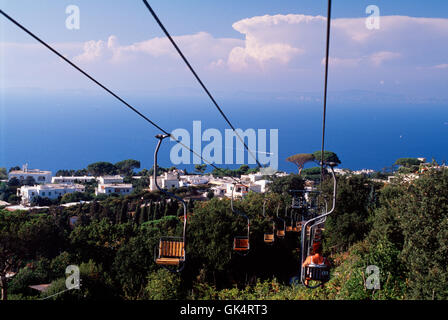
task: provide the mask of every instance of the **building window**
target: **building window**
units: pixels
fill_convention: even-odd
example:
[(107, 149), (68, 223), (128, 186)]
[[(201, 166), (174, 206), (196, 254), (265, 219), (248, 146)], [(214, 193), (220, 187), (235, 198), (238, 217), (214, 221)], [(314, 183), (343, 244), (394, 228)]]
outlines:
[(42, 196), (45, 196), (45, 192), (42, 192)]

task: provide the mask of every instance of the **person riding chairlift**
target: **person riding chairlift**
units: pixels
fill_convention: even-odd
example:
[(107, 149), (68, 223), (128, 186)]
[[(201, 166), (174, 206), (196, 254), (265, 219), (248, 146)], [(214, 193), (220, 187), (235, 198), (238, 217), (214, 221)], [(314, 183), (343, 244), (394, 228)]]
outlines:
[[(316, 265), (326, 265), (327, 267), (331, 267), (329, 262), (326, 258), (322, 256), (322, 246), (320, 242), (317, 242), (313, 244), (313, 252), (314, 254), (307, 257), (303, 264), (303, 268), (313, 264)], [(311, 279), (310, 278), (306, 278), (305, 280), (305, 284), (308, 285), (308, 283)]]

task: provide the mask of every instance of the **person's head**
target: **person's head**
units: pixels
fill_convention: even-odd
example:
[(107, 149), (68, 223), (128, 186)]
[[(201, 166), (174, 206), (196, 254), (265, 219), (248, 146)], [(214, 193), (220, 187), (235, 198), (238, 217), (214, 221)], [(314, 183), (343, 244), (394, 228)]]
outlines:
[(322, 252), (322, 247), (320, 242), (317, 242), (313, 243), (313, 250), (314, 254), (321, 254)]

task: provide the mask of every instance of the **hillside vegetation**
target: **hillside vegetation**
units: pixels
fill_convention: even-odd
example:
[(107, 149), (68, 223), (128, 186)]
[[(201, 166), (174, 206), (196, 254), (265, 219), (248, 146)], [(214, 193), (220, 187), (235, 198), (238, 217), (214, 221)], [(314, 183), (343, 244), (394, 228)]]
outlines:
[[(232, 253), (232, 237), (245, 232), (245, 221), (230, 211), (230, 200), (213, 199), (203, 202), (190, 202), (188, 206), (187, 261), (185, 269), (180, 273), (171, 273), (155, 264), (154, 255), (160, 237), (166, 235), (180, 235), (182, 231), (181, 211), (177, 203), (165, 199), (158, 193), (144, 193), (123, 197), (114, 197), (70, 208), (52, 207), (45, 213), (8, 212), (0, 209), (0, 269), (18, 272), (10, 281), (2, 277), (3, 294), (9, 299), (40, 299), (65, 290), (65, 267), (76, 264), (80, 268), (82, 283), (80, 290), (73, 290), (51, 297), (56, 300), (143, 299), (440, 299), (448, 299), (448, 174), (448, 170), (429, 170), (410, 182), (398, 181), (385, 185), (361, 176), (339, 176), (336, 211), (327, 220), (323, 239), (324, 253), (333, 264), (331, 280), (322, 288), (310, 290), (296, 283), (300, 265), (298, 233), (289, 233), (284, 240), (277, 239), (271, 247), (263, 243), (263, 234), (273, 227), (268, 216), (276, 216), (277, 203), (282, 203), (281, 215), (290, 200), (281, 191), (303, 187), (304, 182), (300, 176), (293, 175), (273, 181), (272, 192), (266, 195), (266, 217), (262, 217), (263, 195), (251, 193), (245, 198), (236, 202), (235, 206), (251, 218), (251, 251), (244, 257)], [(367, 289), (366, 281), (369, 276), (365, 268), (370, 265), (376, 265), (380, 271), (380, 289)], [(41, 294), (28, 286), (51, 282), (49, 290)], [(322, 188), (329, 194), (331, 189), (329, 180)], [(79, 217), (74, 226), (69, 223), (72, 216)]]

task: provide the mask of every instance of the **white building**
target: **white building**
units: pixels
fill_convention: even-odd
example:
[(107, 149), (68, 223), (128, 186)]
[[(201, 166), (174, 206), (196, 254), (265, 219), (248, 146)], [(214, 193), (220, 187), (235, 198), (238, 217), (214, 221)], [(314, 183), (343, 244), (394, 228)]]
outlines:
[(111, 195), (112, 194), (126, 195), (131, 193), (133, 191), (133, 187), (132, 184), (99, 184), (97, 188), (95, 188), (95, 193), (96, 195), (101, 194)]
[(251, 182), (253, 183), (257, 181), (262, 180), (262, 179), (264, 175), (260, 173), (254, 173), (246, 175), (241, 175), (241, 180), (244, 181)]
[(17, 190), (17, 195), (22, 198), (22, 204), (29, 204), (37, 197), (53, 199), (56, 199), (68, 193), (81, 192), (85, 192), (85, 187), (81, 185), (73, 184), (45, 184), (43, 185), (27, 186), (23, 186)]
[(334, 171), (336, 174), (345, 175), (350, 173), (350, 170), (348, 169), (338, 168), (334, 168)]
[(249, 191), (249, 187), (245, 185), (241, 184), (237, 184), (230, 183), (226, 184), (226, 190), (225, 195), (228, 197), (232, 197), (232, 191), (234, 188), (233, 195), (235, 197), (244, 197)]
[(251, 184), (250, 185), (250, 190), (257, 192), (263, 193), (267, 192), (268, 188), (268, 184), (272, 183), (272, 181), (268, 180), (259, 180)]
[(50, 171), (44, 171), (37, 169), (28, 169), (28, 165), (26, 164), (22, 166), (22, 170), (18, 170), (12, 171), (9, 174), (9, 180), (10, 180), (15, 177), (16, 178), (21, 182), (25, 180), (29, 177), (33, 178), (37, 184), (46, 184), (51, 182), (52, 178), (52, 172)]
[(96, 178), (91, 176), (56, 176), (58, 177), (54, 177), (51, 179), (51, 183), (83, 183), (90, 182), (96, 180)]
[[(224, 197), (226, 192), (226, 186), (215, 186), (209, 189), (213, 192), (215, 197)], [(205, 192), (204, 195), (206, 198), (208, 194), (208, 192)]]
[(124, 176), (116, 175), (114, 176), (102, 176), (97, 179), (100, 185), (101, 184), (118, 184), (123, 183), (124, 178), (122, 177)]
[[(165, 172), (162, 176), (158, 176), (157, 179), (157, 184), (163, 189), (179, 188), (179, 179), (177, 173), (169, 172)], [(153, 191), (157, 190), (157, 188), (154, 182), (154, 179), (151, 175), (150, 182), (150, 190)]]
[(373, 174), (375, 171), (371, 169), (364, 169), (360, 170), (354, 171), (352, 173), (355, 175), (364, 175), (362, 174), (368, 175)]
[(212, 176), (202, 175), (181, 175), (179, 181), (180, 179), (180, 186), (199, 185), (208, 184), (211, 179), (213, 178)]

